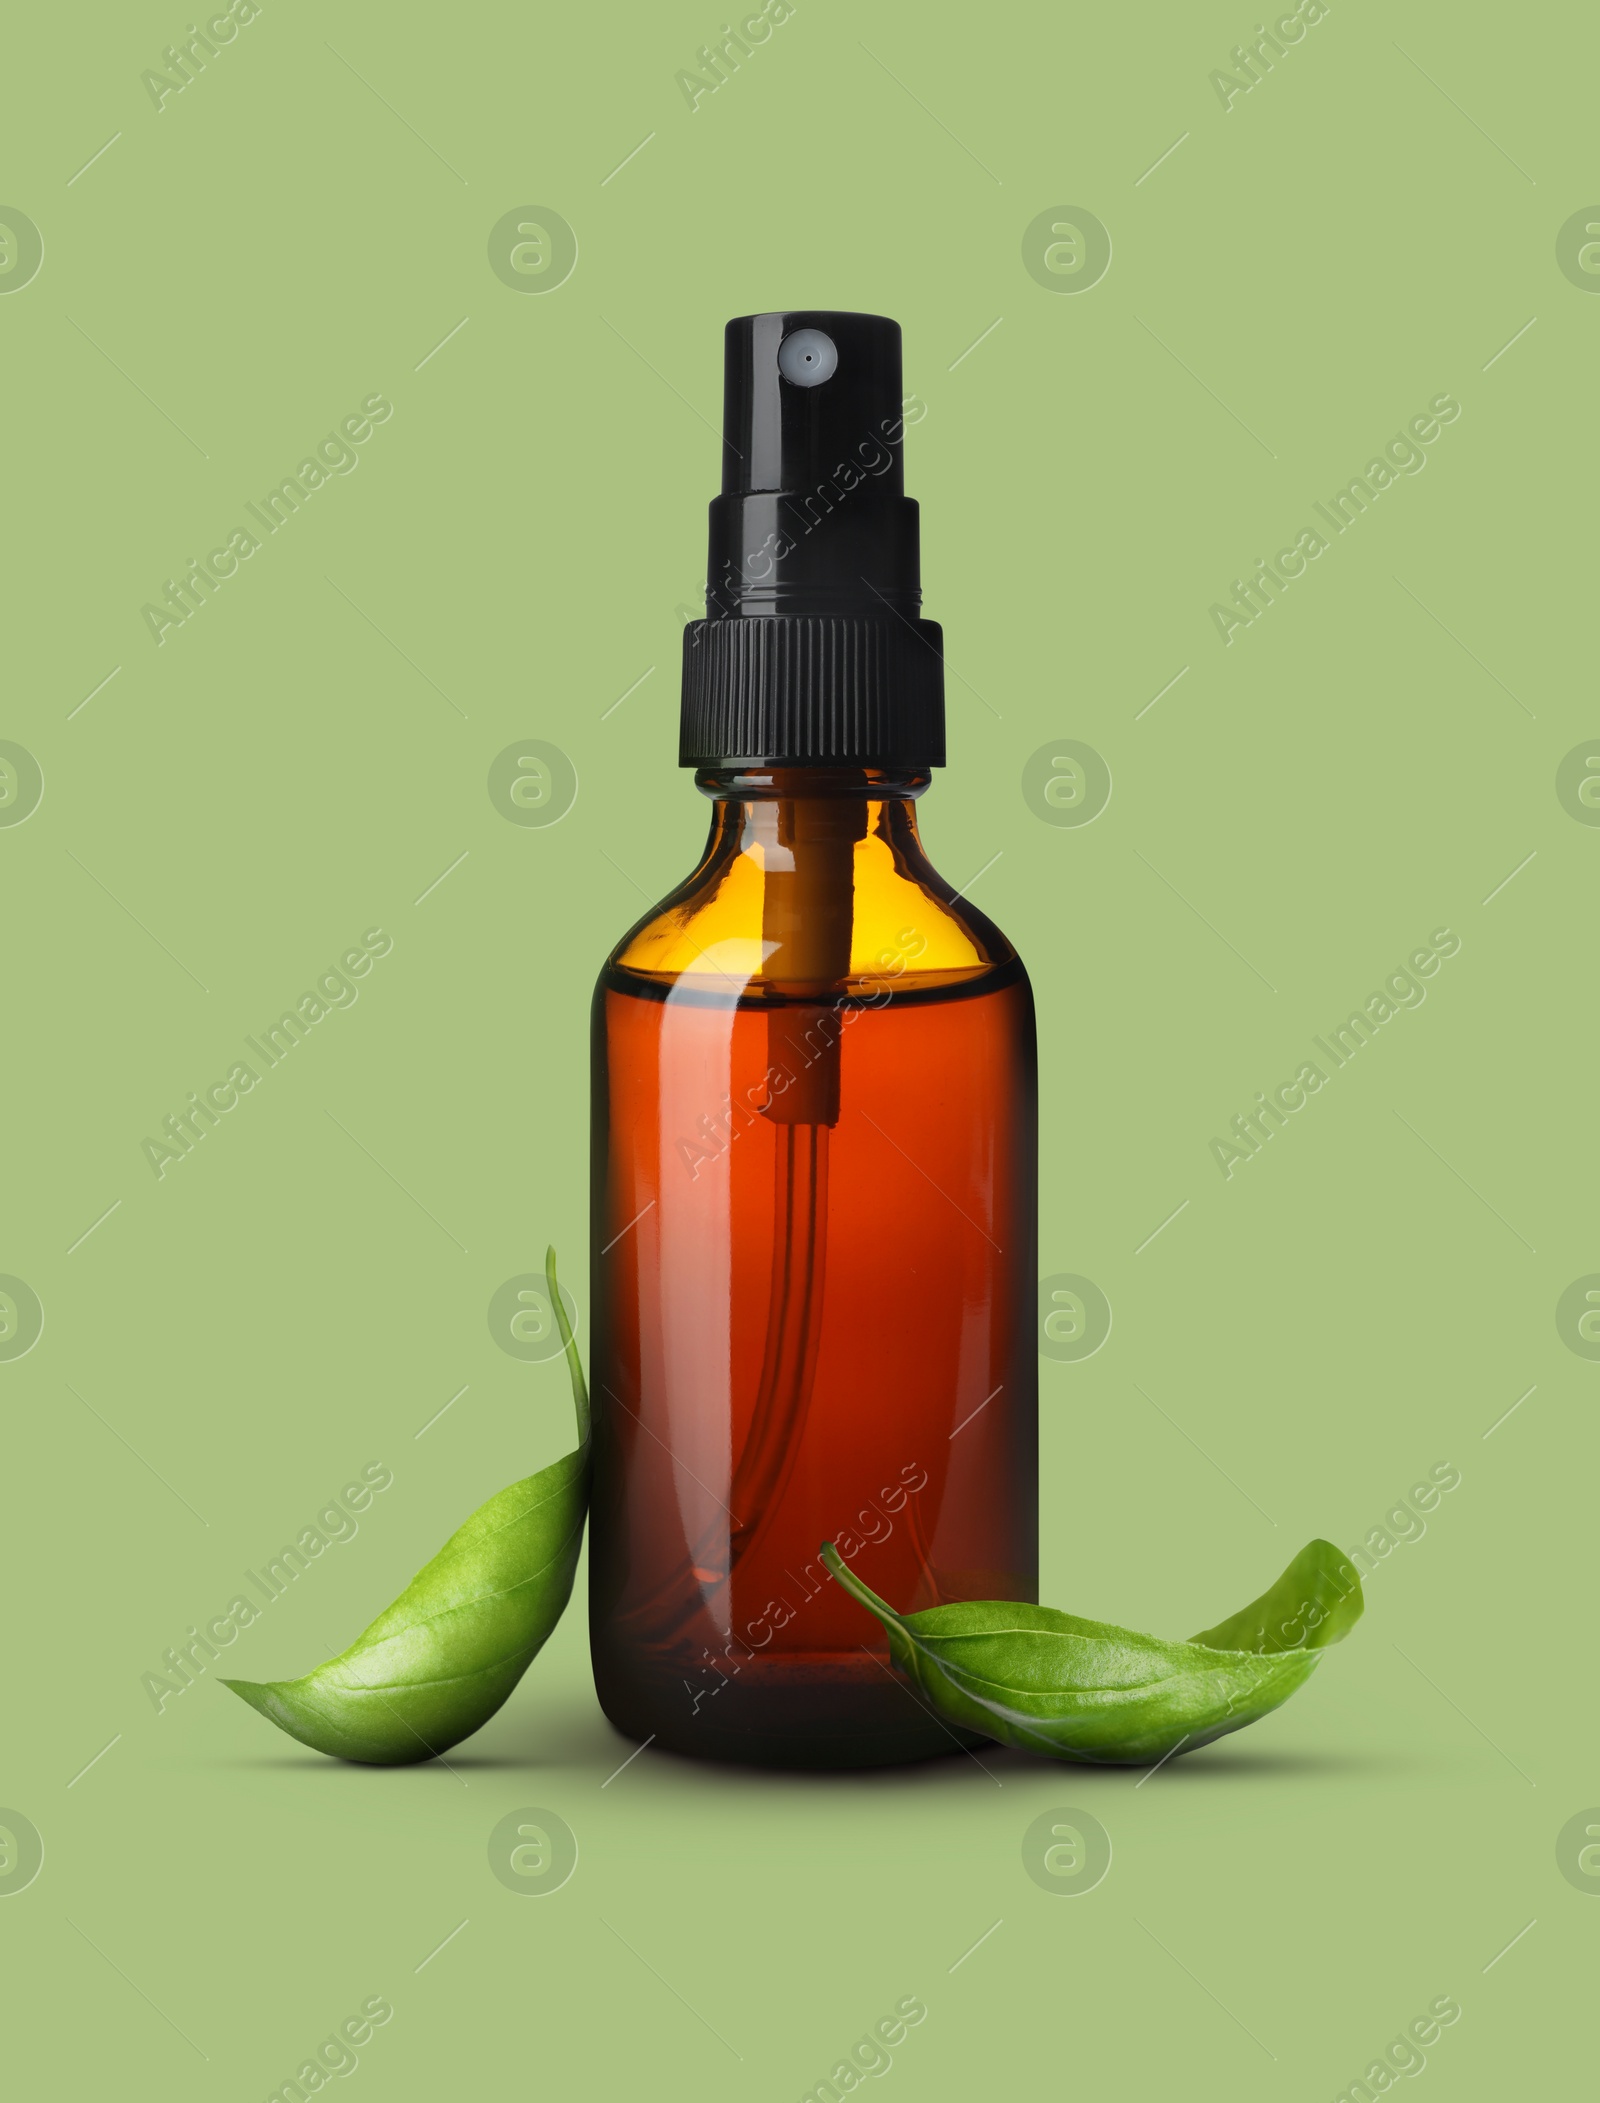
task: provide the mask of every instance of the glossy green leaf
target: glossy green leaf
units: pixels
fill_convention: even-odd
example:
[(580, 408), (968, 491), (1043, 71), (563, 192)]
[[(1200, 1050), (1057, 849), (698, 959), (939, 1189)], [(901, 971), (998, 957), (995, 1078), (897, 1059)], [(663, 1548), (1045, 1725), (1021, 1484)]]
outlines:
[(1347, 1558), (1327, 1542), (1316, 1539), (1300, 1552), (1271, 1588), (1239, 1613), (1189, 1639), (1193, 1645), (1266, 1654), (1325, 1648), (1343, 1639), (1361, 1616), (1364, 1602), (1358, 1576)]
[(575, 1452), (494, 1496), (471, 1516), (389, 1607), (345, 1651), (298, 1680), (264, 1683), (228, 1679), (223, 1683), (288, 1734), (321, 1752), (370, 1764), (408, 1764), (437, 1756), (480, 1728), (502, 1705), (559, 1620), (572, 1590), (587, 1506), (589, 1475), (589, 1403), (577, 1349), (561, 1302), (553, 1249), (546, 1254), (546, 1277), (567, 1360), (581, 1444)]
[(1315, 1670), (1322, 1648), (1342, 1638), (1362, 1612), (1360, 1582), (1348, 1561), (1326, 1542), (1316, 1541), (1300, 1553), (1270, 1590), (1241, 1613), (1188, 1642), (1167, 1641), (1039, 1606), (1003, 1601), (967, 1602), (901, 1616), (859, 1581), (829, 1543), (821, 1549), (825, 1564), (846, 1590), (885, 1625), (894, 1662), (932, 1707), (950, 1721), (1029, 1752), (1089, 1764), (1149, 1764), (1196, 1748), (1259, 1719), (1286, 1700)]

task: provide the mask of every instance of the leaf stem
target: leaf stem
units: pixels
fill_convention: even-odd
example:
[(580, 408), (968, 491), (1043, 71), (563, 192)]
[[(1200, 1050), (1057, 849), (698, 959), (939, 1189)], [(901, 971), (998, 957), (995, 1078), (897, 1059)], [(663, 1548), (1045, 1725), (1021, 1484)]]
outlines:
[(586, 1445), (590, 1437), (591, 1407), (580, 1357), (561, 1297), (557, 1277), (555, 1249), (550, 1245), (546, 1251), (545, 1274), (555, 1318), (562, 1340), (571, 1382), (580, 1445)]
[(832, 1542), (821, 1545), (820, 1555), (825, 1566), (850, 1595), (887, 1626), (902, 1627), (901, 1616), (852, 1573)]

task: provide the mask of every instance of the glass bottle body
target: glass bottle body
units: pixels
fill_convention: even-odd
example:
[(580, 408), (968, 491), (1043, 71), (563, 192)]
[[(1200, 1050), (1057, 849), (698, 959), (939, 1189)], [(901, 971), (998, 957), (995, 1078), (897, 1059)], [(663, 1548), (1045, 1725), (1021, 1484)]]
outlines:
[(927, 778), (834, 769), (699, 777), (717, 802), (707, 854), (696, 874), (624, 941), (603, 969), (595, 1000), (593, 1241), (596, 1467), (590, 1550), (592, 1654), (601, 1706), (623, 1732), (687, 1754), (783, 1766), (856, 1766), (933, 1756), (966, 1742), (930, 1714), (890, 1666), (884, 1633), (822, 1572), (817, 1548), (832, 1539), (870, 1586), (905, 1612), (966, 1597), (1036, 1599), (1036, 1077), (1031, 993), (1020, 961), (1000, 933), (935, 874), (921, 851), (912, 802)]

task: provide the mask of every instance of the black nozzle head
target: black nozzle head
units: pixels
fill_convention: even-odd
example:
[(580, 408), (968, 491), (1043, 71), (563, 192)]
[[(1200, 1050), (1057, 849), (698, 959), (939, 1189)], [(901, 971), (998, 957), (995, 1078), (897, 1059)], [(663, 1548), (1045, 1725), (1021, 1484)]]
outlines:
[(862, 444), (887, 466), (890, 494), (904, 494), (901, 450), (902, 364), (901, 329), (885, 317), (823, 310), (807, 310), (742, 317), (727, 323), (725, 345), (723, 493), (784, 492), (805, 496), (827, 481), (839, 463), (862, 458)]
[(937, 625), (922, 621), (917, 505), (904, 494), (904, 404), (900, 327), (887, 317), (831, 310), (787, 310), (735, 319), (726, 325), (722, 492), (711, 504), (706, 619), (686, 630), (683, 764), (943, 764), (942, 640)]
[(890, 609), (914, 617), (920, 598), (917, 508), (904, 494), (901, 330), (885, 317), (826, 310), (799, 310), (736, 318), (726, 328), (722, 496), (712, 504), (707, 606), (714, 615), (872, 613)]

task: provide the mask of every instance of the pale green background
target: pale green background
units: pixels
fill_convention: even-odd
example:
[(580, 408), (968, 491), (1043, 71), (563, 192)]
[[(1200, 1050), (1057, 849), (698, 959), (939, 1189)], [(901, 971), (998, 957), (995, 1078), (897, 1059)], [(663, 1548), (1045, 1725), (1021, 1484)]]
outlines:
[[(185, 17), (141, 4), (28, 11), (9, 41), (0, 196), (44, 230), (41, 275), (0, 307), (7, 431), (5, 735), (42, 763), (44, 804), (1, 838), (9, 1103), (1, 1264), (42, 1296), (44, 1337), (1, 1373), (7, 1686), (1, 1795), (45, 1833), (43, 1875), (0, 1905), (8, 2052), (40, 2093), (265, 2097), (370, 1993), (396, 2010), (362, 2055), (361, 2093), (800, 2098), (905, 1994), (930, 2010), (894, 2058), (895, 2093), (1332, 2098), (1441, 1993), (1464, 2011), (1429, 2057), (1429, 2094), (1499, 2098), (1587, 2079), (1596, 1906), (1556, 1872), (1556, 1832), (1600, 1796), (1593, 1695), (1594, 1366), (1561, 1345), (1555, 1301), (1600, 1259), (1582, 1124), (1593, 1089), (1594, 832), (1557, 804), (1557, 763), (1600, 725), (1593, 689), (1594, 300), (1557, 271), (1556, 229), (1597, 197), (1589, 14), (1343, 1), (1226, 114), (1209, 83), (1252, 14), (1207, 4), (961, 11), (809, 0), (693, 115), (673, 80), (724, 17), (683, 5), (440, 10), (277, 0), (158, 115), (139, 82)], [(1436, 1462), (1464, 1481), (1370, 1582), (1367, 1621), (1281, 1715), (1148, 1779), (991, 1757), (860, 1779), (739, 1776), (627, 1750), (597, 1714), (578, 1612), (455, 1771), (362, 1772), (305, 1755), (208, 1680), (154, 1714), (139, 1678), (369, 1460), (397, 1481), (228, 1655), (246, 1677), (294, 1673), (347, 1640), (478, 1501), (571, 1443), (563, 1373), (495, 1349), (486, 1304), (554, 1238), (585, 1307), (587, 1004), (606, 948), (698, 855), (706, 810), (674, 765), (679, 609), (701, 579), (725, 318), (778, 305), (855, 305), (904, 324), (929, 613), (947, 627), (951, 765), (923, 806), (930, 852), (1019, 942), (1038, 989), (1043, 1084), (1041, 1268), (1093, 1277), (1116, 1312), (1095, 1358), (1041, 1365), (1046, 1598), (1175, 1635), (1242, 1604), (1313, 1533), (1355, 1542)], [(370, 925), (395, 939), (360, 994), (160, 1184), (139, 1145)], [(1229, 1183), (1208, 1143), (1440, 925), (1463, 941), (1427, 995)], [(360, 460), (158, 649), (139, 608), (374, 390), (396, 408)], [(1206, 610), (1441, 390), (1464, 405), (1427, 460), (1227, 649)], [(560, 1894), (517, 1897), (488, 1874), (488, 1832), (529, 1803), (570, 1821), (582, 1859)], [(1022, 1872), (1022, 1832), (1055, 1804), (1100, 1816), (1116, 1856), (1092, 1895), (1048, 1895)], [(562, 746), (582, 786), (558, 827), (514, 828), (487, 799), (490, 761), (522, 736)], [(1116, 787), (1092, 827), (1051, 829), (1022, 800), (1023, 762), (1061, 736), (1103, 753)], [(520, 297), (488, 269), (487, 230), (529, 203), (569, 219), (581, 256), (559, 291)], [(1056, 297), (1023, 269), (1022, 229), (1066, 203), (1100, 215), (1115, 259), (1092, 292)]]

